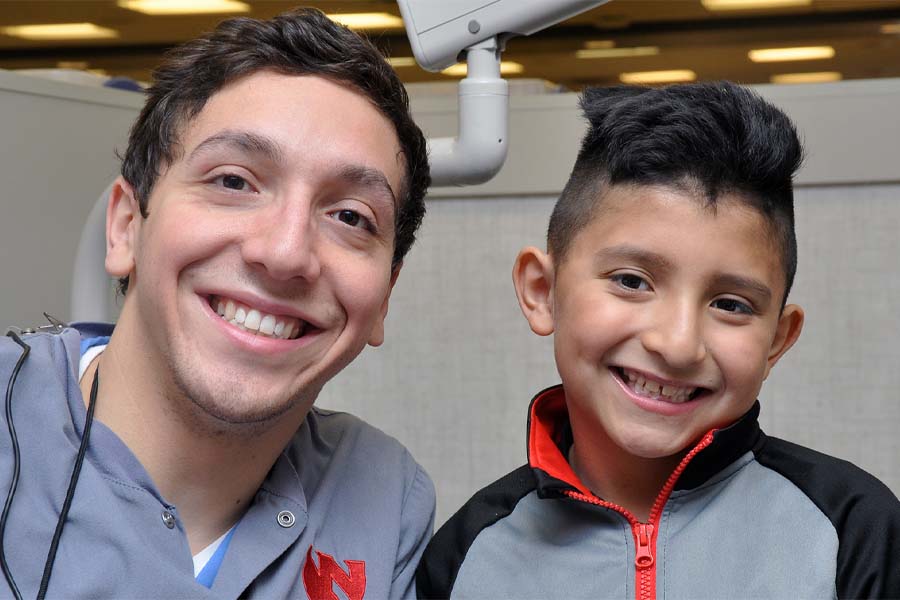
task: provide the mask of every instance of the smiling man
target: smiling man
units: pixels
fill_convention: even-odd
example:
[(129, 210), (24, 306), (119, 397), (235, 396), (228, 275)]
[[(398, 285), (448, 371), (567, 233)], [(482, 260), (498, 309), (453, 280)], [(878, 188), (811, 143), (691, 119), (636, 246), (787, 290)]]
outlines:
[(390, 598), (412, 596), (412, 575), (432, 528), (435, 495), (429, 478), (398, 442), (351, 416), (312, 407), (321, 387), (369, 345), (381, 345), (390, 293), (424, 212), (423, 197), (429, 181), (424, 138), (410, 118), (406, 95), (396, 76), (371, 44), (315, 11), (302, 9), (267, 21), (233, 18), (210, 34), (173, 51), (157, 72), (146, 105), (132, 131), (120, 176), (112, 190), (107, 215), (107, 271), (120, 279), (125, 301), (115, 330), (101, 324), (61, 329), (4, 340), (0, 370), (9, 381), (7, 420), (20, 448), (4, 439), (0, 473), (10, 489), (0, 528), (4, 576), (13, 594), (83, 597), (227, 597)]

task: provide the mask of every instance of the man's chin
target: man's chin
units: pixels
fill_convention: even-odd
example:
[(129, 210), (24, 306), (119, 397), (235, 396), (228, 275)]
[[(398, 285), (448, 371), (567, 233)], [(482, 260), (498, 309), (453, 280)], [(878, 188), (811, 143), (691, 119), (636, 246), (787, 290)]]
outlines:
[(289, 418), (292, 413), (296, 413), (298, 426), (318, 393), (309, 394), (309, 390), (292, 390), (285, 392), (274, 392), (270, 390), (254, 390), (235, 385), (204, 386), (199, 382), (178, 381), (178, 386), (188, 401), (185, 407), (193, 426), (210, 434), (249, 435), (256, 435), (272, 428), (284, 418)]

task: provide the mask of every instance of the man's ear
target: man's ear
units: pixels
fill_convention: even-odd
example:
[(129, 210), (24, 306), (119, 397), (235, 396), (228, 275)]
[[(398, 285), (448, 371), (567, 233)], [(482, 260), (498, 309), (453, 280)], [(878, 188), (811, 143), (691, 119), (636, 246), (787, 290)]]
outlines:
[(374, 325), (368, 341), (368, 344), (374, 347), (380, 346), (384, 340), (384, 323), (388, 310), (389, 301), (391, 293), (399, 275), (402, 266), (402, 262), (392, 269), (388, 290), (380, 310), (379, 317)]
[(801, 332), (804, 321), (804, 311), (797, 305), (791, 304), (785, 306), (780, 316), (776, 330), (776, 334), (773, 340), (767, 360), (764, 378), (767, 378), (772, 368), (785, 353), (792, 347), (799, 337)]
[(116, 277), (124, 277), (130, 275), (134, 269), (137, 238), (142, 217), (138, 201), (135, 196), (132, 186), (120, 176), (114, 181), (108, 202), (106, 220), (106, 251), (105, 268), (110, 275)]
[(513, 268), (512, 277), (520, 307), (532, 330), (539, 335), (545, 336), (553, 333), (554, 329), (552, 294), (554, 275), (554, 267), (552, 259), (548, 254), (534, 247), (527, 247), (520, 251)]

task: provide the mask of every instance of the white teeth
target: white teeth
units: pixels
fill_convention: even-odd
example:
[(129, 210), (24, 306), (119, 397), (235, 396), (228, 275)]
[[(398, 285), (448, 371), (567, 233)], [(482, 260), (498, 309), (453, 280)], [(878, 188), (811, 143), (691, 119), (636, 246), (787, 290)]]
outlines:
[(246, 318), (244, 321), (244, 326), (249, 330), (257, 331), (259, 328), (262, 316), (261, 316), (260, 312), (254, 309), (250, 309), (247, 314)]
[(272, 335), (274, 331), (276, 321), (274, 316), (270, 315), (265, 315), (262, 319), (259, 325), (259, 332), (268, 335)]
[(228, 299), (219, 298), (214, 296), (210, 300), (210, 304), (222, 318), (240, 329), (254, 332), (259, 335), (284, 339), (292, 339), (298, 337), (303, 331), (303, 323), (292, 317), (280, 317), (262, 312), (258, 310)]
[(665, 385), (655, 381), (649, 380), (637, 373), (624, 369), (620, 370), (624, 375), (633, 391), (637, 394), (677, 404), (682, 403), (687, 401), (697, 388), (680, 387), (671, 385)]

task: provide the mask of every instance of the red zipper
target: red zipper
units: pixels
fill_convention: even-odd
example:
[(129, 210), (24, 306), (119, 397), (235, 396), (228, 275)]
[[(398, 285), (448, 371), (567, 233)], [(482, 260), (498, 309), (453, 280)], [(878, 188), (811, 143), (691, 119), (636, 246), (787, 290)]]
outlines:
[(655, 500), (646, 523), (640, 521), (628, 510), (616, 504), (599, 499), (595, 496), (569, 490), (563, 492), (566, 496), (585, 502), (617, 511), (627, 519), (631, 527), (635, 543), (635, 592), (637, 600), (656, 600), (656, 582), (655, 553), (658, 530), (658, 522), (664, 507), (678, 479), (694, 456), (712, 443), (714, 430), (707, 433), (701, 440), (681, 461), (669, 477)]

